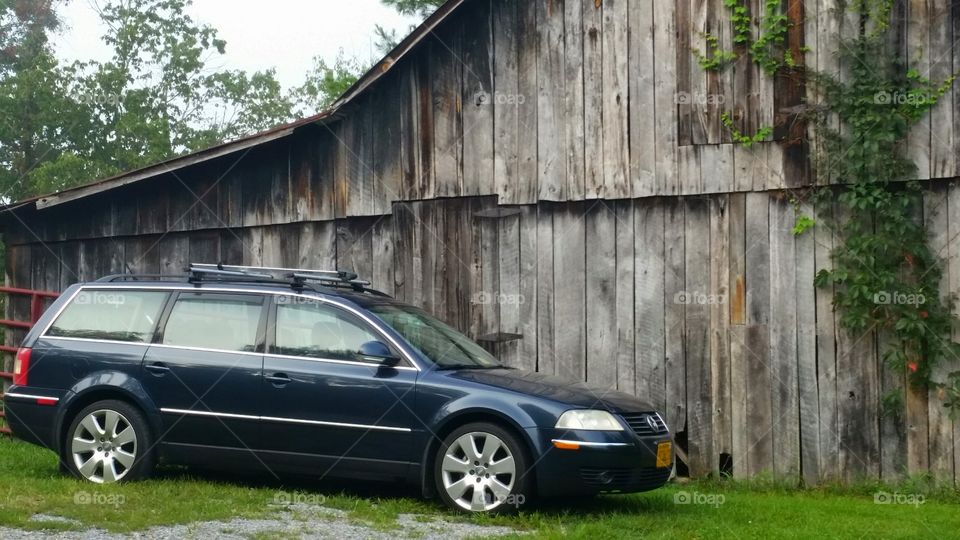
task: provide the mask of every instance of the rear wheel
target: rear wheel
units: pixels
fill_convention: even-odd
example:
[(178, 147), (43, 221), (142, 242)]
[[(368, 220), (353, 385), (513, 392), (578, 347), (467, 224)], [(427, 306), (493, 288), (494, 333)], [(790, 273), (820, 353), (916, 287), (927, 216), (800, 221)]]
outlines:
[(440, 446), (435, 461), (434, 476), (441, 499), (449, 506), (457, 511), (482, 512), (513, 512), (527, 502), (532, 475), (528, 474), (528, 461), (523, 443), (510, 432), (493, 423), (474, 423), (460, 427), (448, 435)]
[(146, 420), (139, 410), (126, 402), (115, 400), (106, 400), (91, 404), (76, 415), (66, 433), (63, 449), (65, 466), (75, 476), (97, 483), (110, 483), (139, 479), (150, 475), (154, 465), (153, 441)]

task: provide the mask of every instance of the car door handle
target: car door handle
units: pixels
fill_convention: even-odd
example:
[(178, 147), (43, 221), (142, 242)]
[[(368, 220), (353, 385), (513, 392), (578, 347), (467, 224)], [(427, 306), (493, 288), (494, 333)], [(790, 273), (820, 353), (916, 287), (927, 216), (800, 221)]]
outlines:
[(171, 370), (165, 364), (161, 362), (156, 362), (145, 366), (145, 369), (158, 376), (162, 376)]
[(289, 383), (293, 380), (284, 373), (277, 373), (265, 377), (265, 379), (275, 385), (282, 386)]

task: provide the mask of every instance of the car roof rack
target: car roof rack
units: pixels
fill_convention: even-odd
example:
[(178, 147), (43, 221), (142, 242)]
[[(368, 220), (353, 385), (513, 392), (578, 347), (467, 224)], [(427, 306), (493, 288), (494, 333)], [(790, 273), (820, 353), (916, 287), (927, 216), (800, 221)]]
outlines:
[(203, 281), (205, 278), (224, 281), (237, 281), (279, 283), (287, 283), (295, 289), (303, 289), (309, 281), (325, 287), (348, 287), (358, 292), (367, 292), (380, 296), (389, 297), (386, 293), (370, 288), (370, 282), (358, 279), (358, 275), (354, 272), (343, 270), (327, 270), (275, 267), (230, 265), (205, 263), (191, 263), (188, 268), (189, 278), (191, 282)]

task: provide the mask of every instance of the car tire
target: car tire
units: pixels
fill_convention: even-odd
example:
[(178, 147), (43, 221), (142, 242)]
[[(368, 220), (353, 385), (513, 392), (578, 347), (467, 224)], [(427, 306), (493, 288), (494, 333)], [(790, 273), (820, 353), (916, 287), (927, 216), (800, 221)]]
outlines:
[(494, 423), (481, 422), (467, 424), (456, 429), (444, 438), (438, 449), (434, 461), (434, 477), (437, 491), (445, 504), (454, 510), (462, 512), (512, 513), (517, 511), (530, 500), (533, 476), (528, 470), (531, 463), (524, 443), (511, 432)]
[(149, 477), (155, 465), (155, 453), (153, 449), (153, 438), (146, 419), (140, 410), (127, 402), (116, 400), (104, 400), (89, 405), (74, 416), (64, 437), (62, 454), (67, 470), (76, 477), (96, 483), (126, 482)]

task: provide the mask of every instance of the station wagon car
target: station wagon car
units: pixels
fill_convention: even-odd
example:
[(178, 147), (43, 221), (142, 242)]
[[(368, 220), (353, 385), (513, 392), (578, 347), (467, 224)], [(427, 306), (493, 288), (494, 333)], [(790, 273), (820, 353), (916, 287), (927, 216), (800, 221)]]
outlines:
[(147, 478), (158, 462), (345, 478), (410, 482), (458, 511), (509, 512), (535, 497), (651, 490), (668, 482), (674, 460), (670, 433), (659, 412), (634, 396), (504, 366), (482, 347), (424, 311), (379, 293), (347, 272), (193, 264), (183, 277), (119, 275), (69, 287), (30, 330), (16, 356), (14, 382), (4, 396), (8, 422), (16, 436), (57, 452), (66, 471), (97, 484)]

